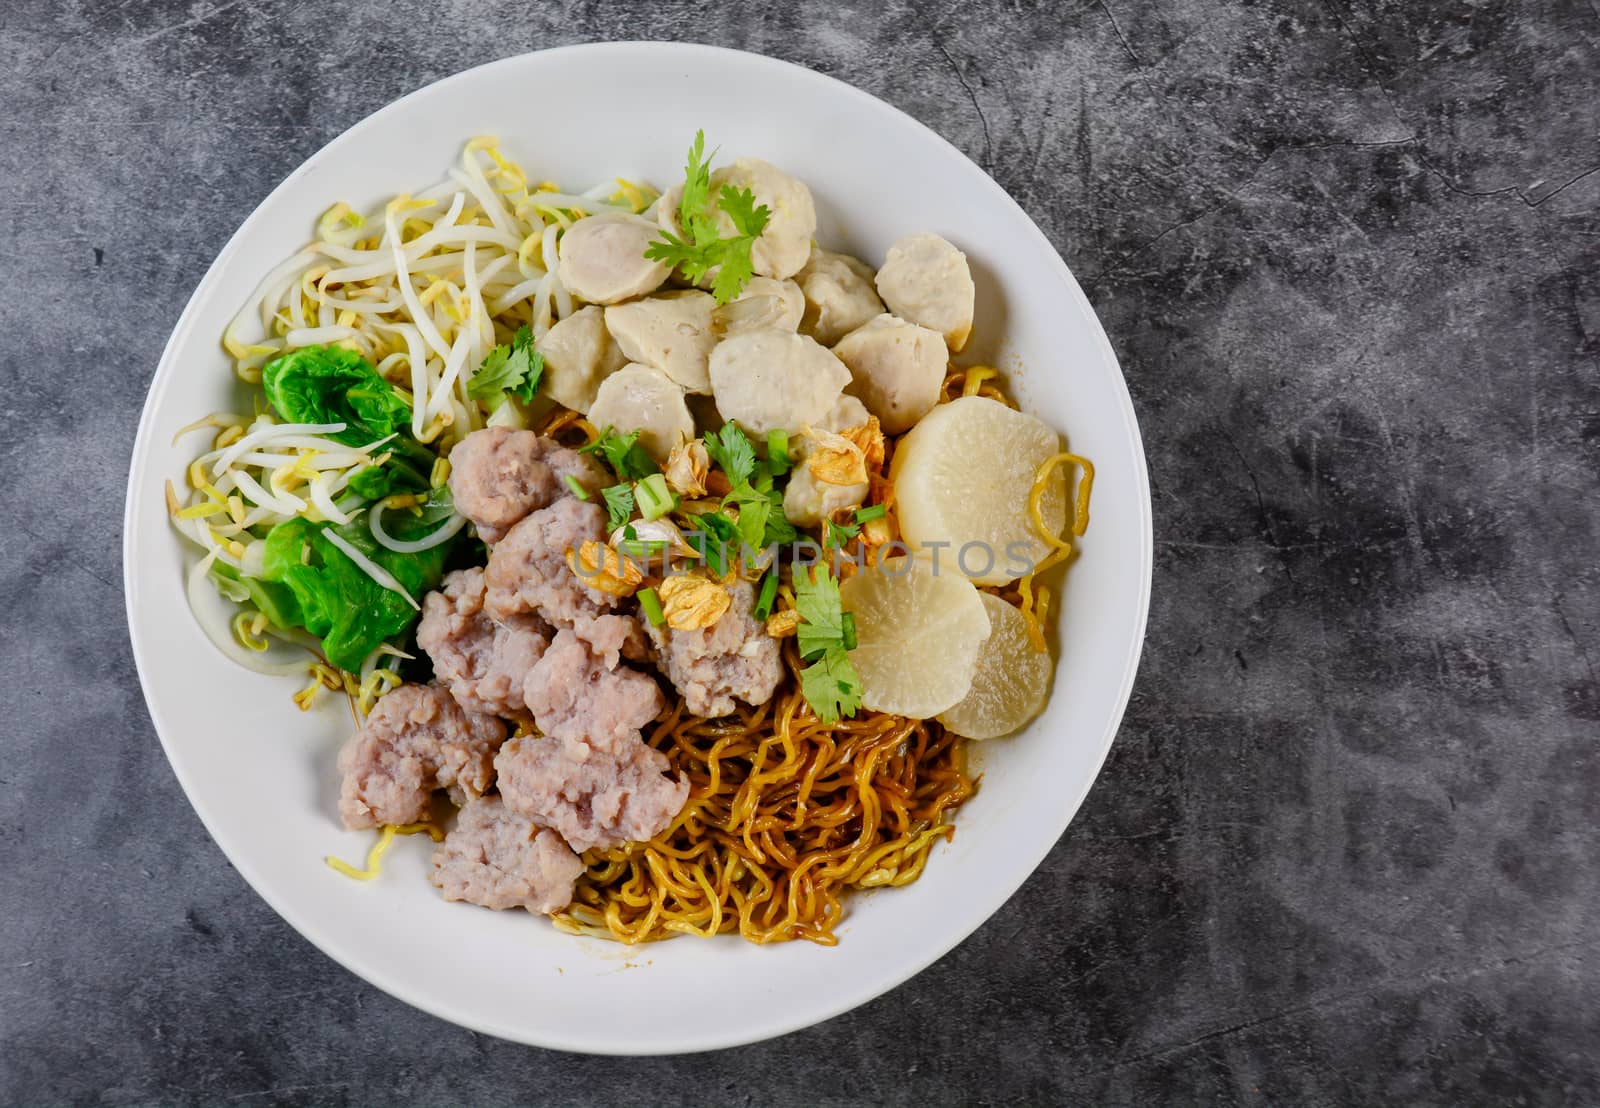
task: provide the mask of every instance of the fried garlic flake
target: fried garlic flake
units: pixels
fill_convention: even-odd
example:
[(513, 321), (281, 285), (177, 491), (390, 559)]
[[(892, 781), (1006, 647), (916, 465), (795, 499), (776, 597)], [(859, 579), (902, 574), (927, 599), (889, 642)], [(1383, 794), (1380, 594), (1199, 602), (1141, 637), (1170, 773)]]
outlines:
[(667, 482), (674, 492), (685, 498), (704, 496), (707, 490), (705, 484), (709, 468), (709, 457), (706, 448), (701, 441), (696, 439), (681, 443), (672, 450), (665, 471)]
[(617, 550), (594, 540), (586, 540), (576, 552), (568, 551), (569, 567), (589, 587), (616, 596), (631, 596), (643, 582), (643, 572), (640, 566)]
[(712, 627), (731, 605), (731, 595), (723, 585), (703, 577), (692, 575), (680, 575), (666, 578), (659, 587), (658, 592), (667, 625), (674, 630), (687, 631)]
[(816, 482), (840, 486), (867, 484), (869, 479), (864, 451), (856, 443), (841, 435), (826, 431), (807, 428), (807, 432), (814, 440), (816, 445), (806, 460), (806, 464)]
[(876, 470), (882, 466), (886, 455), (886, 441), (877, 416), (869, 416), (866, 422), (856, 426), (843, 429), (839, 432), (840, 436), (852, 442), (862, 451), (865, 463), (870, 469)]
[(794, 608), (773, 613), (766, 621), (765, 629), (768, 636), (775, 639), (779, 639), (794, 636), (797, 632), (799, 620), (799, 613)]

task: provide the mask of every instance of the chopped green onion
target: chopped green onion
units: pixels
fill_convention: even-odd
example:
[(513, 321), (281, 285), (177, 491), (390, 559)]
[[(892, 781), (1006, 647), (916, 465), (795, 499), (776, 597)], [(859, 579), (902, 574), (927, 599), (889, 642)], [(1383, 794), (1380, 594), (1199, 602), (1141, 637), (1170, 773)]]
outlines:
[(632, 557), (647, 558), (663, 553), (670, 548), (671, 543), (665, 540), (649, 540), (625, 539), (616, 546), (619, 552)]
[(883, 503), (867, 507), (859, 508), (855, 511), (855, 518), (858, 523), (865, 523), (882, 518), (887, 515), (887, 507)]
[(641, 590), (636, 594), (644, 615), (652, 626), (661, 626), (665, 619), (656, 590), (652, 588), (646, 588)]
[(757, 620), (765, 621), (771, 613), (776, 596), (778, 581), (776, 568), (769, 570), (763, 580), (757, 602), (754, 609), (754, 616)]
[(768, 433), (768, 456), (769, 468), (774, 476), (780, 476), (788, 471), (790, 467), (789, 446), (788, 433), (782, 429), (776, 429)]
[(842, 646), (846, 652), (855, 649), (857, 644), (855, 619), (853, 613), (847, 611), (841, 613)]
[(664, 516), (676, 507), (677, 500), (667, 484), (665, 476), (656, 472), (640, 480), (635, 487), (635, 497), (638, 508), (645, 521), (654, 520)]
[(582, 484), (574, 474), (567, 474), (564, 480), (574, 496), (581, 500), (586, 501), (590, 499), (590, 495), (588, 491)]

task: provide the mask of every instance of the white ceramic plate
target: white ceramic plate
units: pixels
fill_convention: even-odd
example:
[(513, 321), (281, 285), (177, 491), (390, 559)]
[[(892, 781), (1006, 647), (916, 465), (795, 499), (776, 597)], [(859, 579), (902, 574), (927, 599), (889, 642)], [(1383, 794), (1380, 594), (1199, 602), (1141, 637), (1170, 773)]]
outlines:
[[(566, 48), (511, 58), (456, 75), (406, 97), (351, 128), (299, 168), (248, 217), (207, 273), (175, 328), (152, 384), (135, 447), (125, 526), (125, 585), (133, 645), (150, 711), (175, 772), (208, 830), (247, 881), (308, 940), (377, 987), (438, 1016), (495, 1036), (565, 1050), (625, 1054), (688, 1052), (746, 1043), (810, 1025), (861, 1004), (918, 972), (979, 926), (1018, 888), (1061, 835), (1090, 787), (1116, 732), (1135, 674), (1148, 607), (1152, 545), (1147, 476), (1137, 425), (1116, 359), (1087, 301), (1057, 253), (1017, 204), (953, 146), (894, 108), (835, 80), (772, 59), (702, 46), (629, 43)], [(316, 216), (337, 199), (362, 207), (439, 181), (473, 134), (494, 133), (531, 174), (579, 188), (620, 173), (668, 186), (680, 177), (684, 150), (698, 127), (725, 157), (761, 156), (802, 177), (816, 194), (821, 242), (877, 262), (898, 235), (931, 228), (967, 251), (979, 286), (972, 358), (1010, 367), (1019, 398), (1098, 464), (1092, 525), (1059, 607), (1061, 657), (1050, 707), (1025, 733), (981, 748), (982, 790), (960, 813), (954, 842), (939, 846), (917, 884), (853, 898), (833, 949), (802, 942), (757, 947), (732, 937), (678, 940), (634, 948), (561, 934), (542, 919), (444, 903), (426, 879), (427, 840), (400, 839), (377, 882), (354, 883), (323, 865), (324, 854), (359, 861), (372, 836), (341, 831), (335, 817), (334, 755), (351, 722), (334, 697), (308, 716), (289, 702), (295, 679), (258, 677), (218, 655), (187, 613), (182, 575), (193, 550), (172, 533), (163, 507), (163, 480), (180, 477), (199, 440), (172, 445), (175, 429), (210, 411), (231, 408), (239, 394), (218, 337), (264, 273), (309, 238)]]

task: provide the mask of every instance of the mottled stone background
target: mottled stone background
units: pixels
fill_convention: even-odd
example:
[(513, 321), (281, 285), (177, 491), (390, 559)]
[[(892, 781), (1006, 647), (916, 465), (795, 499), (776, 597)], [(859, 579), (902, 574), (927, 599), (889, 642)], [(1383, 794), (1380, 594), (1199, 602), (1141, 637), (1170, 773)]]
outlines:
[[(438, 0), (361, 3), (0, 1), (0, 393), (5, 510), (0, 530), (0, 1098), (7, 1102), (616, 1103), (1559, 1102), (1600, 1098), (1600, 598), (1595, 501), (1600, 445), (1600, 4), (1572, 3), (1153, 0), (852, 4)], [(609, 37), (696, 39), (767, 52), (855, 82), (948, 135), (1020, 199), (1077, 272), (1123, 360), (1149, 450), (1157, 533), (1155, 597), (1143, 670), (1120, 738), (1088, 804), (1034, 879), (978, 934), (907, 986), (823, 1026), (748, 1050), (622, 1063), (527, 1049), (458, 1031), (347, 975), (294, 934), (240, 881), (193, 817), (150, 732), (123, 627), (118, 528), (134, 425), (165, 336), (212, 256), (268, 189), (337, 132), (406, 91), (475, 63), (544, 46)]]

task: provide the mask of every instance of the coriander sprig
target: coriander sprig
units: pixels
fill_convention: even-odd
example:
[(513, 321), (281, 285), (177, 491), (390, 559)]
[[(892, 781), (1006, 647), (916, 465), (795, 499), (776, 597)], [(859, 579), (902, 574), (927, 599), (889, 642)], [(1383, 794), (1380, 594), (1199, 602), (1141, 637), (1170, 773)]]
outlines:
[(843, 611), (839, 583), (823, 564), (808, 571), (798, 570), (795, 576), (798, 645), (802, 658), (812, 663), (800, 672), (802, 694), (822, 722), (832, 724), (843, 716), (853, 716), (860, 706), (862, 685), (848, 655), (855, 645), (855, 630), (853, 614)]
[(739, 232), (732, 238), (723, 238), (711, 205), (710, 160), (704, 155), (704, 131), (698, 131), (688, 153), (684, 189), (677, 209), (683, 238), (666, 231), (646, 246), (645, 258), (666, 263), (680, 270), (690, 282), (698, 284), (713, 271), (711, 290), (719, 305), (735, 299), (754, 272), (751, 249), (768, 224), (772, 211), (765, 205), (756, 205), (753, 191), (725, 185), (717, 193), (717, 205)]
[(468, 387), (469, 397), (486, 402), (492, 410), (503, 404), (508, 395), (516, 397), (525, 403), (531, 402), (544, 372), (544, 358), (534, 347), (532, 333), (526, 325), (516, 331), (511, 343), (498, 345), (488, 354), (470, 380)]

